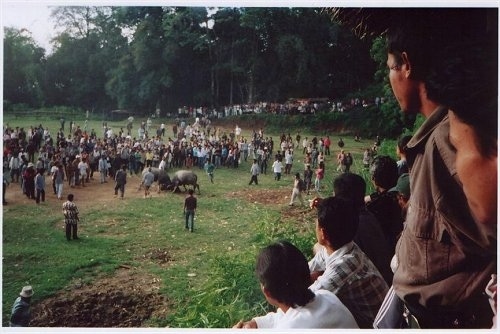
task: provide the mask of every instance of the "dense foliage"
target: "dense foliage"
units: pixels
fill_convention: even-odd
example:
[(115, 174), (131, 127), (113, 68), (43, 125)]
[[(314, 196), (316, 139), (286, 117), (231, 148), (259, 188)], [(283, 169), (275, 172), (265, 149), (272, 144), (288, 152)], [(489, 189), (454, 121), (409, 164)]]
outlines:
[(34, 42), (29, 31), (7, 28), (4, 40), (5, 48), (5, 98), (11, 103), (24, 103), (32, 107), (63, 105), (77, 106), (85, 109), (122, 108), (138, 111), (151, 111), (158, 107), (164, 112), (185, 105), (214, 107), (238, 103), (250, 103), (259, 101), (282, 102), (292, 97), (319, 97), (340, 98), (351, 92), (360, 91), (372, 81), (375, 65), (369, 56), (370, 41), (359, 41), (347, 30), (340, 27), (318, 8), (221, 8), (217, 10), (194, 7), (54, 7), (52, 17), (62, 32), (53, 39), (53, 53), (47, 54)]
[(385, 44), (382, 38), (360, 40), (347, 29), (334, 22), (325, 12), (318, 8), (228, 8), (180, 7), (53, 7), (52, 18), (61, 31), (52, 41), (53, 49), (50, 55), (33, 40), (29, 31), (6, 27), (4, 39), (4, 111), (11, 111), (68, 107), (101, 115), (113, 109), (126, 109), (137, 115), (149, 115), (158, 110), (162, 116), (176, 112), (182, 106), (217, 108), (228, 105), (264, 102), (284, 103), (291, 98), (327, 98), (333, 101), (349, 102), (353, 97), (373, 102), (375, 97), (385, 97), (385, 102), (380, 108), (370, 107), (365, 115), (331, 116), (342, 123), (340, 128), (368, 135), (398, 136), (405, 124), (387, 81)]

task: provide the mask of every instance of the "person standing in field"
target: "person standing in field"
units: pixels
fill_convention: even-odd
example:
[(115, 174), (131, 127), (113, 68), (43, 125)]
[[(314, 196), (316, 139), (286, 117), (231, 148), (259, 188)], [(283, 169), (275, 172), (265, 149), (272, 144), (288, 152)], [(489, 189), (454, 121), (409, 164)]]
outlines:
[(149, 167), (147, 172), (144, 174), (142, 182), (143, 182), (144, 186), (144, 198), (151, 197), (152, 197), (150, 190), (151, 187), (154, 181), (154, 175), (152, 172), (152, 171), (151, 167)]
[(275, 157), (275, 160), (272, 166), (273, 170), (273, 171), (275, 175), (274, 179), (278, 181), (281, 179), (281, 174), (283, 166), (281, 161), (277, 158), (279, 157)]
[(249, 183), (249, 185), (250, 185), (255, 182), (256, 185), (258, 185), (258, 176), (260, 172), (259, 164), (258, 163), (257, 159), (253, 159), (253, 163), (250, 170), (251, 175), (251, 179)]
[(79, 239), (77, 235), (78, 226), (79, 218), (79, 211), (75, 203), (73, 202), (74, 196), (73, 194), (68, 194), (67, 201), (63, 203), (62, 207), (65, 220), (65, 227), (66, 237), (69, 242), (72, 236), (73, 240)]
[(41, 169), (37, 169), (37, 173), (35, 177), (35, 185), (36, 199), (36, 203), (39, 204), (41, 199), (42, 202), (45, 202), (45, 181), (44, 170), (42, 167)]
[(194, 191), (193, 189), (189, 189), (188, 193), (189, 193), (185, 200), (184, 205), (185, 225), (185, 229), (189, 229), (190, 233), (194, 231), (194, 219), (195, 213), (197, 206), (197, 199), (194, 195)]
[(302, 192), (306, 189), (304, 181), (300, 178), (300, 173), (296, 173), (295, 175), (294, 184), (290, 201), (289, 206), (293, 206), (296, 198), (300, 200), (302, 206), (304, 206), (304, 200), (303, 202)]
[(53, 175), (57, 198), (60, 200), (62, 199), (63, 186), (64, 182), (64, 169), (62, 163), (58, 162), (57, 169), (54, 173)]
[(206, 159), (204, 166), (204, 169), (209, 177), (210, 180), (212, 184), (214, 183), (213, 178), (214, 178), (214, 174), (215, 166), (209, 159)]
[(115, 191), (115, 198), (118, 194), (118, 190), (120, 190), (120, 199), (123, 199), (125, 190), (125, 186), (127, 182), (127, 179), (126, 166), (122, 164), (121, 169), (120, 169), (116, 172), (115, 179), (116, 184), (114, 189)]
[(315, 179), (315, 188), (316, 192), (320, 192), (321, 186), (321, 181), (324, 177), (324, 164), (320, 164), (316, 170), (315, 171), (316, 178)]

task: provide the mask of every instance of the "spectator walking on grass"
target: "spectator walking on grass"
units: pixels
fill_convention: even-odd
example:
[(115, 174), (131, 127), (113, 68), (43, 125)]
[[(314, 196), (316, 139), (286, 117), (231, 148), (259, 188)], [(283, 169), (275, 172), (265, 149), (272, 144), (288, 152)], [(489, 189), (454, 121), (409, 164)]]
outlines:
[(206, 159), (204, 166), (204, 169), (209, 177), (210, 180), (212, 184), (214, 183), (213, 181), (215, 166), (209, 159)]
[(249, 185), (250, 185), (255, 182), (256, 185), (258, 185), (258, 176), (260, 172), (259, 163), (258, 165), (257, 159), (253, 159), (253, 163), (250, 170), (251, 175), (251, 179), (249, 183)]
[(349, 310), (343, 304), (336, 295), (326, 290), (318, 290), (314, 292), (309, 289), (310, 281), (310, 273), (306, 259), (299, 249), (288, 242), (284, 241), (269, 245), (259, 253), (255, 271), (265, 298), (271, 305), (277, 308), (276, 312), (271, 312), (263, 316), (255, 317), (248, 321), (239, 321), (233, 328), (349, 328), (358, 328), (357, 324)]
[(74, 194), (68, 194), (67, 201), (63, 203), (62, 207), (65, 220), (65, 231), (67, 240), (70, 241), (72, 236), (73, 240), (78, 239), (77, 232), (78, 228), (79, 216), (79, 211), (75, 203), (73, 202), (74, 198)]
[(185, 229), (189, 229), (190, 233), (194, 231), (194, 219), (195, 213), (197, 206), (197, 199), (194, 195), (194, 191), (193, 189), (189, 189), (188, 193), (189, 193), (184, 202), (185, 227)]
[(304, 206), (304, 201), (302, 195), (306, 188), (304, 181), (300, 178), (300, 173), (296, 173), (295, 175), (293, 188), (291, 198), (289, 205), (289, 206), (293, 206), (294, 205), (295, 199), (299, 199), (302, 206)]

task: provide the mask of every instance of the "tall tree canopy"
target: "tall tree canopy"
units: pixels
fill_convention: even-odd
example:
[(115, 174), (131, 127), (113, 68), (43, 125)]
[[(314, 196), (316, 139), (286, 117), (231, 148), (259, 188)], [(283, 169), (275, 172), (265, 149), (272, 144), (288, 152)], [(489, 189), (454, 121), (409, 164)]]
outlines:
[(224, 105), (259, 102), (283, 102), (290, 98), (305, 97), (325, 97), (339, 99), (362, 90), (373, 83), (376, 64), (370, 56), (371, 40), (359, 40), (348, 30), (341, 27), (317, 8), (229, 8), (179, 7), (116, 7), (70, 6), (53, 8), (52, 16), (61, 32), (53, 41), (55, 51), (47, 56), (27, 35), (8, 28), (4, 37), (6, 82), (4, 96), (11, 103), (24, 103), (32, 107), (64, 105), (90, 110), (128, 109), (145, 114), (160, 109), (161, 113), (174, 112), (179, 106), (197, 106), (216, 107)]

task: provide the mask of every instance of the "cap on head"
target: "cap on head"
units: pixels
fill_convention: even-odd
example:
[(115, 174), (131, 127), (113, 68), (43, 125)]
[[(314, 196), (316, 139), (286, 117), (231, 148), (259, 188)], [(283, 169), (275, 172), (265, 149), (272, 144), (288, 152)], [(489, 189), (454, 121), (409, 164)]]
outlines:
[(21, 297), (29, 298), (30, 297), (34, 294), (32, 287), (33, 286), (24, 286), (21, 291), (20, 294)]
[(402, 194), (405, 198), (409, 198), (411, 193), (410, 188), (410, 183), (409, 174), (407, 173), (403, 173), (398, 178), (396, 186), (394, 187), (389, 190), (391, 192), (398, 192)]

